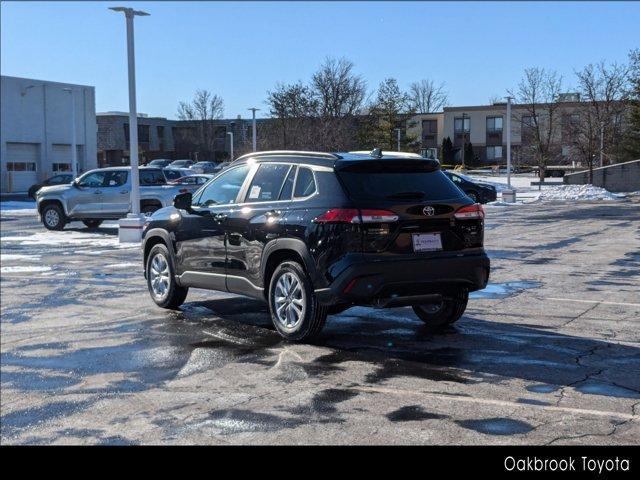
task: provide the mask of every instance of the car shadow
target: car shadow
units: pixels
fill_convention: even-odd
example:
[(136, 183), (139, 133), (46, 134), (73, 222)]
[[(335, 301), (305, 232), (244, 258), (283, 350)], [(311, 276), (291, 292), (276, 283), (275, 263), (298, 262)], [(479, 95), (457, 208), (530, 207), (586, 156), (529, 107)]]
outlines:
[[(378, 367), (366, 380), (374, 383), (396, 376), (415, 376), (467, 383), (478, 381), (499, 381), (505, 377), (518, 378), (530, 383), (531, 391), (553, 391), (564, 386), (579, 384), (576, 388), (587, 393), (634, 398), (640, 398), (640, 377), (629, 373), (640, 370), (640, 349), (631, 346), (556, 332), (551, 326), (495, 322), (473, 315), (466, 315), (454, 325), (437, 334), (428, 331), (422, 322), (415, 317), (411, 308), (377, 310), (355, 306), (339, 315), (330, 316), (324, 330), (311, 344), (334, 350), (311, 361), (305, 368), (312, 373), (342, 369), (341, 364), (352, 361), (370, 362)], [(270, 349), (290, 345), (274, 331), (267, 307), (263, 302), (238, 298), (186, 303), (183, 311), (193, 319), (193, 311), (202, 321), (213, 315), (223, 320), (227, 334), (237, 328), (237, 338), (249, 338), (253, 345)]]

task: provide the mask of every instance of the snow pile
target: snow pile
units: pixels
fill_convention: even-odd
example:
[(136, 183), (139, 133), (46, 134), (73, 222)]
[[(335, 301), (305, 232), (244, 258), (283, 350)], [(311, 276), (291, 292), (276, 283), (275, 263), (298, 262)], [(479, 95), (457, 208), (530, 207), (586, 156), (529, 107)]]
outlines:
[(603, 188), (594, 186), (590, 184), (584, 185), (565, 185), (557, 186), (542, 191), (538, 197), (538, 201), (570, 201), (593, 200), (618, 200), (626, 197), (626, 194), (619, 194), (610, 192)]
[(28, 201), (4, 201), (0, 203), (0, 211), (2, 215), (37, 215), (36, 202)]
[(47, 272), (51, 270), (51, 267), (47, 266), (2, 266), (0, 269), (0, 273), (24, 273), (43, 272)]

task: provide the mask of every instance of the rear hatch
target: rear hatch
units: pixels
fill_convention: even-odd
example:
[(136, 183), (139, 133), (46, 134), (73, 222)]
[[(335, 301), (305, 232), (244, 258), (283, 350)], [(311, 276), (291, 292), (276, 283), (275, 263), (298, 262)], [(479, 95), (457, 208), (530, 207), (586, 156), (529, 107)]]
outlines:
[(393, 254), (435, 255), (439, 252), (451, 252), (481, 247), (483, 240), (483, 221), (484, 213), (481, 206), (473, 204), (470, 200), (440, 169), (437, 161), (422, 159), (383, 159), (379, 160), (343, 160), (336, 162), (335, 170), (348, 195), (360, 213), (359, 222), (363, 230), (363, 252), (387, 252)]

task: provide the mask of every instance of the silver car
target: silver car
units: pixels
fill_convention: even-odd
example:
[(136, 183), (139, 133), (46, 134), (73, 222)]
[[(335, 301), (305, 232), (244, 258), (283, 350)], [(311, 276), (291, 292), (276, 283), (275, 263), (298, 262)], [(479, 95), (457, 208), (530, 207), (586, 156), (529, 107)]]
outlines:
[[(75, 179), (72, 184), (43, 187), (37, 193), (37, 207), (39, 218), (48, 230), (62, 230), (66, 224), (72, 221), (82, 221), (88, 228), (96, 228), (106, 219), (116, 219), (124, 217), (131, 211), (131, 188), (130, 167), (114, 167), (92, 170)], [(162, 169), (141, 167), (139, 171), (140, 187), (140, 211), (147, 216), (156, 210), (173, 204), (174, 195), (188, 191), (181, 185), (168, 185)]]

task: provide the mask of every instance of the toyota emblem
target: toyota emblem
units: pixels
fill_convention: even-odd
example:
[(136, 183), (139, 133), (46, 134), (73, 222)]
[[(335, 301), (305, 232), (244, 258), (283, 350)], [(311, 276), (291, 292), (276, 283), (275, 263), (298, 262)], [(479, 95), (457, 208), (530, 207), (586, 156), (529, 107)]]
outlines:
[(427, 216), (433, 216), (435, 212), (435, 211), (434, 207), (430, 206), (426, 206), (423, 210), (423, 214)]

